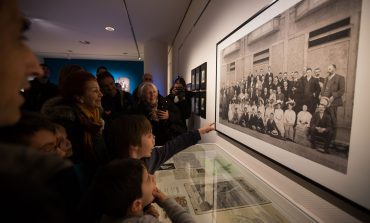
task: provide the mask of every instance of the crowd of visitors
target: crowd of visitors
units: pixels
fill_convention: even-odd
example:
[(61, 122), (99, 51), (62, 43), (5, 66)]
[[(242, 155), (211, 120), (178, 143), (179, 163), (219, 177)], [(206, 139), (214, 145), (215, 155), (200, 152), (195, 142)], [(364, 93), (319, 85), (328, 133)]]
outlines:
[(74, 64), (65, 66), (60, 70), (58, 87), (50, 82), (49, 78), (51, 74), (47, 64), (40, 64), (30, 49), (24, 42), (23, 33), (30, 27), (30, 22), (22, 16), (15, 0), (0, 1), (0, 26), (10, 28), (0, 36), (0, 63), (4, 69), (0, 75), (0, 131), (0, 206), (2, 210), (2, 219), (7, 222), (155, 222), (159, 222), (157, 212), (150, 203), (155, 202), (165, 209), (169, 217), (177, 222), (194, 222), (192, 216), (173, 200), (158, 189), (155, 182), (154, 172), (167, 160), (180, 151), (198, 142), (202, 135), (214, 130), (213, 125), (207, 125), (197, 130), (188, 131), (185, 120), (189, 116), (178, 109), (178, 100), (182, 101), (183, 97), (175, 93), (179, 97), (176, 101), (160, 96), (150, 74), (143, 75), (143, 81), (137, 88), (137, 98), (116, 88), (113, 75), (103, 66), (98, 68), (96, 76), (86, 71), (79, 65)]

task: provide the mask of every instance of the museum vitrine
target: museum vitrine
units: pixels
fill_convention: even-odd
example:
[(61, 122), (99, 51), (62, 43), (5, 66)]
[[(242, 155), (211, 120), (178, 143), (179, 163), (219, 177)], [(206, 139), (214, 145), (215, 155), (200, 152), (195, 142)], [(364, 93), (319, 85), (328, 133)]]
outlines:
[[(197, 144), (177, 154), (161, 166), (160, 170), (156, 172), (157, 182), (157, 186), (169, 196), (174, 197), (177, 202), (193, 215), (197, 222), (310, 222), (316, 221), (294, 204), (276, 191), (270, 186), (249, 170), (230, 156), (221, 148), (216, 144)], [(164, 222), (171, 222), (162, 210), (160, 220)]]

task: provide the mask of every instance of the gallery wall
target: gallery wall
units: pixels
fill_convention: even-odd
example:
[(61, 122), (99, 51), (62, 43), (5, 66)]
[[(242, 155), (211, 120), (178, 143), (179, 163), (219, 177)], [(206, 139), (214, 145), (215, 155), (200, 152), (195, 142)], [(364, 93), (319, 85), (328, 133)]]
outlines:
[(109, 72), (114, 76), (117, 82), (119, 77), (127, 77), (130, 81), (130, 93), (132, 93), (138, 84), (141, 83), (141, 78), (144, 72), (144, 61), (122, 61), (100, 60), (95, 60), (73, 59), (69, 59), (47, 58), (43, 58), (44, 63), (48, 65), (51, 71), (50, 81), (58, 85), (59, 73), (62, 67), (69, 64), (76, 64), (80, 65), (87, 71), (94, 75), (96, 74), (96, 70), (99, 66), (103, 66), (107, 67)]
[[(197, 128), (207, 123), (215, 122), (216, 74), (216, 44), (258, 11), (272, 1), (265, 0), (239, 0), (229, 1), (213, 0), (207, 5), (207, 1), (194, 1), (172, 48), (169, 60), (169, 68), (172, 74), (182, 74), (189, 84), (191, 80), (191, 70), (207, 61), (207, 119), (196, 117), (190, 120), (192, 127)], [(215, 132), (204, 137), (201, 142), (218, 143), (231, 155), (246, 166), (259, 177), (263, 179), (279, 192), (318, 221), (327, 222), (358, 222), (362, 215), (362, 209), (358, 207), (315, 184), (297, 175), (244, 146), (230, 139), (219, 133)], [(369, 141), (364, 134), (369, 131), (370, 122), (365, 113), (359, 110), (369, 111), (369, 103), (360, 103), (366, 101), (362, 95), (366, 95), (370, 93), (364, 82), (369, 82), (369, 77), (359, 71), (356, 77), (356, 84), (354, 114), (352, 125), (357, 127), (352, 131), (351, 140), (351, 145), (354, 150), (360, 150), (364, 147), (368, 148)], [(358, 52), (365, 55), (370, 51), (368, 42)], [(357, 71), (370, 70), (369, 65), (362, 62), (362, 67), (357, 67)], [(370, 163), (370, 158), (360, 158), (350, 154), (350, 158), (357, 158), (363, 162)], [(364, 0), (363, 12), (370, 12), (369, 4)], [(368, 27), (369, 19), (365, 20), (368, 24), (361, 23), (361, 29)], [(367, 31), (360, 35), (360, 39), (366, 39)], [(358, 57), (358, 63), (368, 57)]]

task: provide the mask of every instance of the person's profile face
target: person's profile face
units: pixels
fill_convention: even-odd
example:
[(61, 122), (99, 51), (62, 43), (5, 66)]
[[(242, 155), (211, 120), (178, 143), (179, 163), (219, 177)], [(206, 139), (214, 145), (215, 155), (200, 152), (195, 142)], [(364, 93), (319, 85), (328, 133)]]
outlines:
[(152, 133), (152, 131), (149, 132), (144, 134), (141, 138), (141, 146), (140, 146), (138, 151), (138, 155), (140, 158), (147, 157), (151, 157), (151, 153), (153, 148), (154, 148), (155, 144), (155, 137)]
[(3, 69), (0, 73), (0, 126), (9, 125), (13, 124), (19, 120), (20, 116), (20, 107), (24, 100), (19, 91), (29, 87), (27, 79), (28, 76), (33, 75), (37, 76), (41, 74), (42, 70), (37, 59), (30, 49), (30, 48), (25, 45), (23, 35), (26, 26), (23, 18), (20, 14), (15, 0), (3, 0), (0, 5), (0, 27), (7, 27), (5, 31), (0, 35), (0, 65)]
[(67, 139), (67, 134), (65, 128), (62, 126), (58, 127), (57, 126), (56, 133), (57, 142), (61, 151), (61, 152), (57, 154), (59, 155), (63, 158), (69, 157), (73, 154), (72, 149), (72, 145), (68, 138)]
[(35, 149), (40, 152), (45, 153), (49, 153), (58, 154), (59, 156), (60, 149), (58, 144), (56, 134), (48, 130), (40, 129), (42, 130), (37, 131), (31, 136), (29, 138), (29, 147)]
[(101, 88), (102, 92), (104, 95), (108, 95), (112, 97), (114, 97), (117, 93), (117, 89), (114, 81), (113, 78), (109, 77), (105, 77), (107, 78), (102, 79), (100, 83)]
[(142, 186), (141, 184), (142, 194), (142, 199), (143, 207), (144, 207), (150, 204), (154, 199), (153, 192), (156, 187), (155, 175), (150, 175), (145, 167), (142, 168), (144, 168), (143, 173)]
[(329, 65), (328, 67), (328, 71), (331, 75), (333, 73), (335, 69), (333, 65)]
[(99, 86), (96, 80), (90, 80), (92, 81), (87, 81), (85, 85), (85, 90), (83, 95), (82, 96), (83, 103), (87, 108), (91, 109), (95, 109), (101, 107), (101, 100), (102, 94), (100, 91)]

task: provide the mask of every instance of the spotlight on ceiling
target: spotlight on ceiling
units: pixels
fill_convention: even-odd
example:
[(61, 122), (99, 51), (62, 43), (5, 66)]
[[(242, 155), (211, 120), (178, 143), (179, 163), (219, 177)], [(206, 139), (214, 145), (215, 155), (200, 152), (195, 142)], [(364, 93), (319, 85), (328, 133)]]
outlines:
[(104, 28), (106, 29), (104, 30), (112, 32), (115, 31), (115, 28), (108, 26)]

